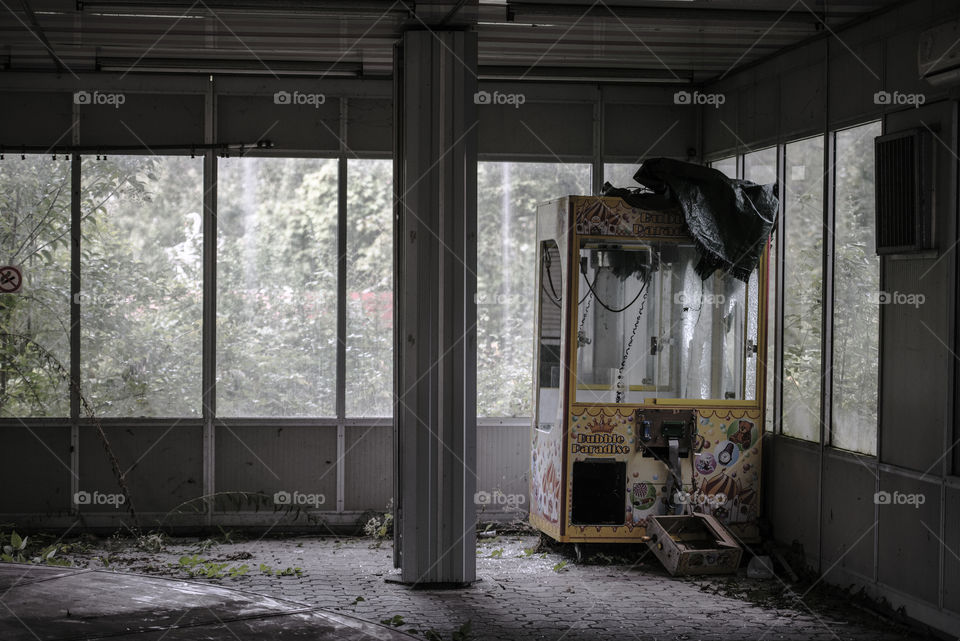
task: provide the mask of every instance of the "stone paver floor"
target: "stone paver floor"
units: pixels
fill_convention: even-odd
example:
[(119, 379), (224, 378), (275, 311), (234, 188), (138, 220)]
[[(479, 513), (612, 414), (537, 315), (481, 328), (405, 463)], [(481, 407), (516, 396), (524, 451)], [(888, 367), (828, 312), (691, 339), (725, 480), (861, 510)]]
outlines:
[(818, 587), (798, 600), (807, 587), (788, 587), (781, 579), (749, 580), (743, 570), (734, 577), (671, 578), (650, 554), (630, 561), (594, 555), (586, 564), (553, 550), (540, 550), (536, 535), (505, 535), (479, 540), (477, 552), (479, 583), (461, 590), (414, 589), (385, 580), (396, 573), (392, 566), (392, 542), (360, 537), (304, 536), (241, 540), (236, 535), (211, 539), (154, 537), (83, 539), (71, 543), (59, 555), (76, 566), (188, 578), (301, 602), (375, 621), (390, 621), (402, 630), (429, 639), (553, 641), (619, 640), (883, 640), (925, 638), (918, 633), (877, 617), (837, 590)]

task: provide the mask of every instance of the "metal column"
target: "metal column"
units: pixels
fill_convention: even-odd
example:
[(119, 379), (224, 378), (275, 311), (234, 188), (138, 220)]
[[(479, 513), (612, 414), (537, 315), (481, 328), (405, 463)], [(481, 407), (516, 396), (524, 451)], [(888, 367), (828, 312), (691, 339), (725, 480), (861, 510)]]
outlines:
[(395, 564), (401, 568), (402, 583), (463, 585), (475, 580), (476, 390), (476, 108), (475, 104), (477, 47), (476, 33), (464, 30), (407, 31), (395, 52), (396, 158), (395, 240), (396, 256), (396, 383), (395, 432), (396, 466)]

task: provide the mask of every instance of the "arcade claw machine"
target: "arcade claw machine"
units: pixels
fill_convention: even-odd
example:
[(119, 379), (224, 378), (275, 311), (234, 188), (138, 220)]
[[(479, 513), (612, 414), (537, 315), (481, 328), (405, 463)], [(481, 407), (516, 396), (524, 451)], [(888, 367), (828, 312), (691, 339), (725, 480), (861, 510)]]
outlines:
[(542, 204), (537, 211), (538, 265), (534, 386), (535, 414), (532, 427), (530, 522), (541, 531), (560, 542), (639, 542), (645, 534), (651, 516), (702, 513), (714, 516), (742, 541), (758, 540), (764, 376), (766, 271), (765, 258), (746, 282), (718, 271), (704, 280), (694, 271), (700, 256), (677, 208), (654, 211), (632, 207), (620, 198), (571, 196)]

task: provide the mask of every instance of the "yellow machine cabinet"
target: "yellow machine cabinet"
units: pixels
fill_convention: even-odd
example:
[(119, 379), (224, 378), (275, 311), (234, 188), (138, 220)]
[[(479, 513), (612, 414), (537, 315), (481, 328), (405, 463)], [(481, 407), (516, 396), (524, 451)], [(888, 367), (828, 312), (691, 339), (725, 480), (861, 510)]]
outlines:
[(540, 205), (537, 214), (538, 270), (534, 380), (535, 410), (531, 433), (530, 522), (554, 540), (576, 542), (637, 542), (644, 535), (650, 515), (702, 513), (712, 515), (742, 540), (756, 540), (760, 495), (767, 288), (765, 258), (746, 283), (718, 271), (703, 281), (695, 270), (700, 256), (678, 210), (654, 211), (633, 208), (620, 198), (571, 196)]

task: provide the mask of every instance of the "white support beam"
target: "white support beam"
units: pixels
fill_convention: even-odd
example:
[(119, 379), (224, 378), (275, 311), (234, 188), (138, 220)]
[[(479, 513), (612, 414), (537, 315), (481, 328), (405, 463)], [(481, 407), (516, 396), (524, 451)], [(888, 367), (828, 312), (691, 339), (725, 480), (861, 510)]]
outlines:
[(475, 545), (476, 427), (476, 137), (477, 119), (475, 107), (477, 39), (472, 31), (426, 31), (407, 32), (396, 50), (397, 164), (395, 220), (397, 262), (396, 368), (396, 559), (403, 583), (463, 585), (476, 579)]

